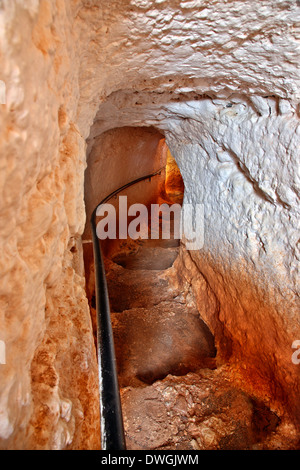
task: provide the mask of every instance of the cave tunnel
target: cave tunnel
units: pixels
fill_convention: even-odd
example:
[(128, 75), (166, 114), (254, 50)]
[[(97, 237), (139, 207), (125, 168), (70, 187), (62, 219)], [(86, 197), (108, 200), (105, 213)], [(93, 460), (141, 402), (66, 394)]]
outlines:
[[(275, 0), (192, 1), (188, 0), (114, 0), (108, 3), (92, 0), (0, 1), (0, 219), (0, 450), (105, 450), (99, 333), (97, 268), (92, 240), (97, 236), (97, 246), (101, 246), (109, 308), (108, 318), (114, 341), (115, 369), (126, 448), (131, 451), (270, 450), (298, 450), (300, 446), (299, 197), (299, 2)], [(100, 202), (123, 186), (127, 187), (100, 206)], [(96, 232), (91, 224), (96, 211)]]
[[(122, 187), (125, 180), (131, 181), (143, 175), (154, 174), (154, 176), (136, 184), (114, 196), (110, 202), (114, 209), (116, 221), (112, 236), (105, 232), (101, 242), (101, 246), (104, 256), (118, 265), (131, 270), (138, 270), (141, 277), (144, 269), (159, 271), (171, 267), (177, 256), (180, 242), (180, 233), (175, 233), (175, 225), (180, 223), (179, 217), (174, 219), (174, 211), (168, 209), (163, 213), (163, 204), (170, 208), (175, 204), (177, 209), (182, 205), (184, 192), (184, 183), (179, 169), (166, 144), (164, 136), (158, 131), (153, 128), (141, 128), (125, 127), (107, 132), (100, 136), (95, 142), (91, 150), (88, 160), (88, 167), (86, 171), (85, 193), (87, 213), (91, 213), (93, 208), (99, 203), (103, 195), (102, 175), (106, 175), (107, 158), (110, 158), (109, 170), (110, 176), (107, 187), (108, 192), (118, 186)], [(96, 338), (95, 299), (95, 280), (93, 250), (91, 236), (88, 218), (83, 239), (83, 253), (85, 264), (85, 273), (88, 299), (93, 316), (94, 333)], [(122, 294), (111, 279), (109, 283), (109, 292), (113, 306), (118, 313), (120, 307), (114, 305), (113, 298), (119, 297), (119, 305), (130, 307), (130, 291), (126, 293), (128, 286), (124, 286)], [(126, 223), (125, 235), (120, 235), (120, 210), (126, 213)], [(139, 211), (130, 216), (130, 206), (136, 204), (143, 205), (144, 217)], [(137, 220), (134, 226), (137, 230), (137, 234), (130, 234), (130, 223)], [(163, 232), (162, 221), (164, 217), (167, 230), (162, 241)], [(120, 196), (126, 199), (124, 207), (120, 207)], [(146, 244), (150, 249), (148, 255), (143, 257)], [(151, 227), (151, 216), (154, 220)], [(145, 308), (148, 302), (145, 297)], [(153, 294), (157, 298), (159, 293)], [(150, 304), (154, 301), (149, 298)], [(92, 193), (91, 188), (96, 188)], [(142, 298), (139, 304), (142, 306)]]

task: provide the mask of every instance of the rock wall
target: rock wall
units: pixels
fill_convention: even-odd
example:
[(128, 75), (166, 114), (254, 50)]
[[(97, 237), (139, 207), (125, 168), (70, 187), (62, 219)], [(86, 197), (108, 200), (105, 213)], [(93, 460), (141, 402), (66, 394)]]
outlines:
[(182, 253), (183, 274), (191, 281), (200, 306), (204, 300), (203, 316), (215, 331), (221, 359), (226, 356), (241, 366), (238, 372), (248, 389), (255, 387), (276, 406), (299, 418), (299, 369), (291, 361), (291, 342), (300, 338), (296, 296), (297, 256), (296, 235), (298, 210), (296, 161), (299, 144), (299, 1), (117, 0), (105, 5), (97, 0), (3, 0), (0, 4), (0, 79), (6, 84), (6, 104), (0, 106), (1, 188), (1, 279), (0, 340), (6, 343), (6, 365), (0, 365), (0, 428), (1, 448), (94, 448), (98, 446), (98, 409), (96, 360), (82, 272), (80, 239), (85, 223), (83, 197), (86, 141), (119, 126), (154, 126), (165, 134), (169, 146), (180, 167), (184, 179), (186, 201), (203, 203), (205, 207), (205, 247), (199, 252)]
[[(90, 218), (93, 211), (101, 200), (120, 187), (136, 179), (153, 173), (162, 168), (166, 165), (166, 148), (164, 136), (154, 128), (142, 128), (124, 127), (109, 131), (88, 142), (88, 146), (91, 150), (88, 155), (85, 176), (85, 202), (87, 221), (83, 238), (91, 240)], [(159, 190), (164, 184), (164, 174), (160, 174), (149, 181), (139, 183), (120, 194), (127, 196), (127, 204), (142, 203), (147, 205), (156, 200)], [(119, 205), (114, 203), (114, 198), (108, 202), (114, 204), (117, 210)]]
[[(171, 148), (181, 167), (185, 181), (198, 181), (186, 188), (185, 200), (204, 203), (205, 219), (205, 240), (203, 249), (199, 253), (191, 252), (183, 255), (183, 262), (191, 272), (197, 268), (214, 294), (216, 303), (205, 317), (216, 333), (220, 353), (225, 356), (229, 353), (240, 369), (245, 384), (260, 391), (263, 397), (287, 407), (295, 419), (299, 419), (299, 372), (291, 360), (292, 343), (299, 335), (299, 305), (297, 291), (297, 238), (299, 214), (298, 207), (296, 162), (299, 145), (299, 118), (294, 112), (288, 115), (280, 113), (280, 104), (265, 98), (265, 104), (271, 103), (269, 116), (260, 115), (258, 111), (245, 102), (229, 99), (222, 102), (207, 101), (212, 113), (206, 112), (201, 125), (198, 113), (196, 125), (188, 125), (189, 135), (194, 135), (194, 142), (175, 143)], [(203, 291), (198, 292), (196, 280), (195, 294), (199, 302), (199, 310), (203, 299)], [(271, 105), (277, 105), (277, 112), (272, 110)], [(180, 129), (186, 134), (184, 122)]]
[(80, 238), (85, 222), (85, 210), (83, 200), (83, 185), (85, 162), (85, 143), (76, 124), (76, 115), (79, 96), (78, 79), (78, 63), (72, 30), (71, 15), (68, 3), (43, 1), (9, 2), (0, 4), (1, 34), (1, 78), (7, 85), (6, 105), (1, 105), (0, 115), (1, 177), (1, 282), (0, 337), (6, 344), (6, 365), (0, 365), (0, 448), (35, 449), (60, 449), (68, 446), (78, 448), (94, 448), (99, 446), (98, 382), (95, 349), (91, 339), (91, 325), (85, 291), (82, 262), (80, 258)]

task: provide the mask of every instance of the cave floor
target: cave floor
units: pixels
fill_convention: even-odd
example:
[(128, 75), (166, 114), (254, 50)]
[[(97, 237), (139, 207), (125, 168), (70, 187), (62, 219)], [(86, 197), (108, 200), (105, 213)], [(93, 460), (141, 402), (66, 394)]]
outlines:
[(189, 450), (288, 449), (290, 445), (280, 431), (280, 419), (261, 402), (247, 395), (235, 385), (229, 364), (216, 367), (214, 338), (200, 316), (190, 292), (181, 292), (173, 283), (174, 270), (172, 266), (178, 254), (178, 240), (150, 240), (124, 241), (117, 255), (105, 260), (113, 326), (127, 448), (131, 450)]

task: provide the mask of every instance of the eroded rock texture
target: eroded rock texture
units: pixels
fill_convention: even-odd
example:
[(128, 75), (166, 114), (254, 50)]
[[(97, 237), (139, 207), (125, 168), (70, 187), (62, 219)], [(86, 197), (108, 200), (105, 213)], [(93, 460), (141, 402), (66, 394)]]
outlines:
[(1, 193), (0, 213), (1, 275), (0, 300), (0, 340), (6, 343), (6, 365), (0, 365), (0, 428), (1, 448), (95, 448), (99, 447), (97, 367), (87, 300), (85, 295), (80, 238), (86, 224), (83, 197), (87, 139), (89, 152), (101, 133), (123, 126), (155, 126), (163, 135), (180, 168), (185, 183), (185, 201), (205, 206), (205, 244), (199, 252), (182, 252), (178, 261), (181, 279), (191, 284), (201, 314), (215, 335), (220, 360), (231, 359), (246, 390), (255, 390), (283, 416), (299, 424), (299, 366), (291, 362), (292, 342), (300, 337), (297, 280), (298, 179), (299, 117), (299, 2), (282, 0), (189, 1), (185, 0), (115, 0), (106, 4), (97, 0), (4, 0), (0, 3), (1, 79), (6, 84), (6, 104), (0, 106)]
[(184, 377), (176, 377), (169, 375), (165, 379), (145, 388), (136, 389), (128, 387), (122, 393), (124, 404), (125, 422), (128, 426), (128, 448), (143, 450), (151, 449), (166, 450), (238, 450), (286, 448), (291, 445), (286, 429), (287, 436), (278, 433), (278, 418), (261, 403), (253, 401), (249, 396), (232, 386), (230, 374), (226, 369), (220, 368), (217, 372), (207, 369), (203, 369), (200, 374), (189, 373)]

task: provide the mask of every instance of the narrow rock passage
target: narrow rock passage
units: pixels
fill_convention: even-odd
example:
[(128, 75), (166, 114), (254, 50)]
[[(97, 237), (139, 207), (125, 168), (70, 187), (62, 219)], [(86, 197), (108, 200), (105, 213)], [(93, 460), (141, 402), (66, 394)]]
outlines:
[(265, 441), (279, 423), (278, 417), (266, 407), (260, 404), (232, 385), (230, 368), (226, 365), (216, 369), (214, 338), (202, 319), (189, 292), (180, 292), (171, 281), (174, 271), (173, 264), (178, 254), (179, 244), (177, 240), (158, 240), (130, 241), (124, 243), (120, 252), (106, 261), (107, 280), (110, 299), (118, 369), (127, 445), (127, 449), (183, 449), (187, 450), (208, 449), (246, 449), (268, 447)]
[(160, 238), (156, 240), (150, 239), (124, 243), (122, 251), (112, 257), (111, 263), (107, 261), (107, 279), (110, 298), (120, 382), (120, 386), (151, 384), (156, 380), (161, 379), (170, 373), (177, 375), (182, 375), (190, 371), (205, 367), (214, 367), (215, 350), (213, 336), (205, 324), (201, 319), (194, 305), (186, 306), (181, 294), (170, 284), (170, 271), (174, 262), (178, 255), (179, 241), (173, 238), (174, 230), (171, 231), (172, 239), (162, 239), (160, 230)]

